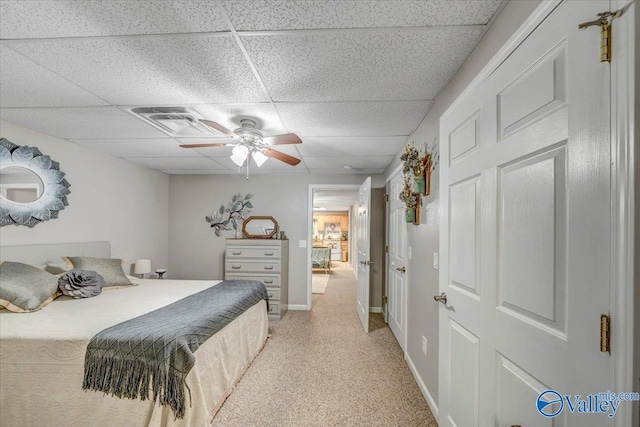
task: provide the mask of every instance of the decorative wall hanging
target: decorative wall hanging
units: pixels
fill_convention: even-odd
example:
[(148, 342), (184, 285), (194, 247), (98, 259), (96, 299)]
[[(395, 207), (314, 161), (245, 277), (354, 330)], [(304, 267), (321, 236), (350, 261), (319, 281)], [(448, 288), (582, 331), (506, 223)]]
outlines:
[(58, 217), (58, 212), (68, 206), (67, 196), (70, 192), (70, 184), (64, 179), (65, 173), (59, 170), (59, 163), (52, 160), (48, 155), (44, 155), (35, 147), (19, 146), (2, 137), (0, 143), (0, 226), (11, 225), (23, 225), (32, 227), (44, 221)]
[(412, 223), (416, 225), (420, 224), (420, 196), (414, 193), (412, 187), (411, 180), (406, 174), (403, 178), (403, 190), (399, 193), (399, 198), (405, 205), (405, 221), (408, 223)]
[(431, 173), (435, 168), (439, 159), (439, 155), (437, 151), (437, 139), (432, 143), (424, 148), (425, 154), (421, 154), (416, 148), (413, 142), (408, 143), (405, 147), (405, 151), (400, 158), (403, 162), (403, 173), (411, 177), (413, 181), (413, 191), (418, 194), (426, 195), (430, 195), (431, 179)]
[(221, 230), (238, 230), (239, 225), (241, 226), (245, 219), (249, 217), (250, 209), (248, 209), (253, 207), (250, 200), (253, 194), (249, 193), (244, 196), (238, 192), (232, 198), (227, 207), (221, 205), (218, 211), (214, 211), (211, 215), (205, 217), (206, 221), (211, 224), (209, 226), (215, 229), (215, 235), (219, 237)]

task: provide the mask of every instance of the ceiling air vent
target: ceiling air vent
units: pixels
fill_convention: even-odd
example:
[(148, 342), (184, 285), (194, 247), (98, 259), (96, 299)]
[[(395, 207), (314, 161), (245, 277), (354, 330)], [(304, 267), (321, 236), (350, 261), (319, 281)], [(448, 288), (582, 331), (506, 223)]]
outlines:
[(131, 109), (131, 112), (157, 127), (173, 136), (186, 137), (211, 136), (226, 136), (200, 123), (201, 116), (196, 112), (184, 107), (137, 107)]

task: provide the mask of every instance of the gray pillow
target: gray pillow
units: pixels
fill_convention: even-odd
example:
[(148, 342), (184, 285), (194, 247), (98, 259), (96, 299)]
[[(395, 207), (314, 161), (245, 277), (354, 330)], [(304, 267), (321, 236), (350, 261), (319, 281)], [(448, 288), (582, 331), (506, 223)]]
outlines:
[(103, 277), (106, 283), (103, 288), (134, 286), (134, 285), (126, 276), (122, 268), (123, 261), (120, 259), (98, 258), (92, 257), (63, 257), (62, 259), (72, 268), (76, 268), (94, 271)]
[(94, 271), (78, 269), (72, 269), (63, 274), (59, 278), (59, 289), (63, 294), (77, 299), (80, 298), (87, 298), (96, 296), (100, 294), (105, 283), (105, 281), (103, 277)]
[(0, 306), (4, 307), (13, 312), (31, 312), (36, 311), (42, 308), (58, 296), (58, 278), (54, 275), (45, 271), (29, 265), (16, 262), (5, 261), (0, 266)]

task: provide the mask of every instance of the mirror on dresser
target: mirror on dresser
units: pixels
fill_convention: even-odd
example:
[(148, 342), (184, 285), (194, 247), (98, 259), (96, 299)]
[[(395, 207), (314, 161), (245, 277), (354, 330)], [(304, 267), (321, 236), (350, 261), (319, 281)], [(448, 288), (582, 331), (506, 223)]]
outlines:
[(252, 239), (270, 239), (278, 232), (278, 222), (271, 216), (250, 216), (243, 222), (242, 231), (245, 237)]

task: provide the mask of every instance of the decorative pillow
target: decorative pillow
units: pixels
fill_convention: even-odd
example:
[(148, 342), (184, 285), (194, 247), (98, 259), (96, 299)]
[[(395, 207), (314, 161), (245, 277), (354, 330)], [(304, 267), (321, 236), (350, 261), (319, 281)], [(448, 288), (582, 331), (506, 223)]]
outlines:
[(94, 271), (75, 268), (60, 276), (58, 282), (60, 291), (65, 295), (75, 298), (87, 298), (97, 296), (102, 292), (102, 288), (106, 283), (103, 277)]
[(6, 261), (0, 264), (0, 306), (4, 307), (13, 312), (31, 312), (39, 310), (49, 303), (59, 295), (58, 290), (58, 278), (54, 275), (45, 271), (29, 265), (16, 262)]
[(106, 283), (103, 288), (119, 287), (134, 286), (134, 285), (126, 276), (122, 268), (123, 259), (115, 259), (88, 257), (63, 257), (62, 259), (72, 268), (76, 268), (94, 271), (103, 277)]
[(55, 275), (59, 275), (63, 273), (66, 273), (69, 269), (68, 265), (64, 263), (59, 263), (47, 262), (43, 268), (43, 270)]

